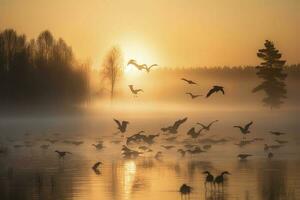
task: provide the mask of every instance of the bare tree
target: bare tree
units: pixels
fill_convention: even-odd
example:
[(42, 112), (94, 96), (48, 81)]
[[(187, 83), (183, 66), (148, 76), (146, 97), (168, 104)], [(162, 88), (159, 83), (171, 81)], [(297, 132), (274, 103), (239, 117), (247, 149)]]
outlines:
[(107, 54), (103, 63), (103, 71), (102, 71), (104, 79), (108, 80), (110, 87), (110, 97), (111, 101), (113, 100), (115, 91), (115, 87), (117, 82), (121, 76), (123, 72), (123, 62), (121, 50), (117, 47), (113, 47)]

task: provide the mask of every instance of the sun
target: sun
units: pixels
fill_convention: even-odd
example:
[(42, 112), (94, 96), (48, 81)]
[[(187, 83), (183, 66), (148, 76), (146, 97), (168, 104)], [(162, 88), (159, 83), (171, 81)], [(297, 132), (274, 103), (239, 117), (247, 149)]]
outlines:
[(124, 44), (121, 46), (123, 54), (125, 66), (124, 67), (124, 72), (126, 76), (130, 76), (133, 77), (138, 76), (143, 73), (144, 73), (144, 71), (138, 70), (135, 66), (131, 65), (129, 65), (127, 66), (128, 61), (132, 59), (136, 60), (138, 64), (145, 64), (149, 65), (153, 64), (156, 60), (151, 52), (151, 49), (146, 47), (146, 45), (141, 45), (144, 43), (136, 43), (132, 42), (129, 44)]

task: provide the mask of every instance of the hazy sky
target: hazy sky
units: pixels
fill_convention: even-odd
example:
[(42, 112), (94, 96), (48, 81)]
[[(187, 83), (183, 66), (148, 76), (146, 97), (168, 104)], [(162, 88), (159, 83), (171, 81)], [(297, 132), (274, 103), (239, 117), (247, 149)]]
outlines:
[(126, 59), (135, 58), (141, 62), (154, 62), (166, 66), (202, 66), (258, 64), (259, 60), (255, 57), (258, 48), (262, 47), (265, 39), (273, 40), (289, 63), (300, 63), (300, 0), (0, 0), (0, 30), (7, 28), (14, 28), (20, 33), (24, 33), (30, 38), (36, 37), (42, 30), (49, 29), (57, 37), (62, 37), (72, 46), (76, 56), (83, 60), (90, 59), (95, 66), (100, 64), (105, 53), (114, 45), (119, 45), (122, 49)]

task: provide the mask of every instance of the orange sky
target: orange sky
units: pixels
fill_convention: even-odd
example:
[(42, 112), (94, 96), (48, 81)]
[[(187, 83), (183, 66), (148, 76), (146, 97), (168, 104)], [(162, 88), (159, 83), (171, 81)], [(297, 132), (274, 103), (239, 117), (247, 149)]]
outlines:
[(152, 63), (157, 63), (163, 66), (202, 66), (258, 64), (260, 60), (256, 59), (256, 50), (262, 46), (265, 39), (273, 40), (277, 46), (283, 53), (284, 58), (290, 63), (300, 63), (300, 57), (300, 0), (294, 0), (155, 0), (0, 0), (0, 29), (9, 28), (14, 28), (20, 33), (25, 33), (29, 38), (36, 37), (42, 30), (49, 29), (57, 37), (62, 37), (72, 46), (76, 56), (83, 60), (90, 59), (95, 67), (101, 63), (104, 55), (112, 45), (118, 45), (122, 48), (126, 59), (134, 58), (141, 62)]

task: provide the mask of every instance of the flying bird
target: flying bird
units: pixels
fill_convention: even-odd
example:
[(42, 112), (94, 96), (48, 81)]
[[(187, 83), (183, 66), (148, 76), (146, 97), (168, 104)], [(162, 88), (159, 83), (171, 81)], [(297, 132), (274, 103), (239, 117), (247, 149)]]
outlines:
[(250, 126), (254, 123), (253, 122), (252, 120), (251, 122), (245, 125), (244, 127), (240, 126), (232, 126), (235, 128), (239, 128), (242, 134), (243, 133), (244, 135), (250, 133), (250, 129), (249, 131)]
[(93, 170), (98, 170), (98, 167), (103, 163), (101, 162), (96, 162), (92, 167)]
[(214, 120), (216, 121), (213, 121), (207, 125), (205, 125), (201, 123), (196, 123), (201, 126), (203, 127), (201, 128), (207, 131), (209, 131), (211, 126), (215, 123), (219, 121), (218, 120)]
[(131, 64), (131, 65), (135, 66), (138, 70), (142, 70), (146, 68), (144, 67), (147, 65), (143, 64), (139, 64), (135, 61), (137, 60), (132, 59), (128, 61), (130, 62), (127, 63), (127, 66)]
[(190, 149), (186, 151), (189, 152), (191, 154), (197, 154), (206, 152), (207, 151), (203, 151), (200, 147), (196, 147), (192, 150), (190, 150)]
[(101, 150), (104, 146), (103, 147), (103, 142), (101, 142), (103, 141), (99, 142), (96, 144), (92, 144), (92, 147), (93, 145), (96, 149)]
[(187, 135), (190, 135), (193, 139), (194, 137), (194, 139), (199, 137), (201, 132), (202, 132), (203, 129), (201, 129), (197, 131), (195, 131), (195, 127), (192, 127), (187, 133)]
[(224, 94), (223, 95), (225, 94), (224, 87), (220, 86), (213, 86), (213, 88), (209, 90), (208, 94), (207, 92), (206, 98), (210, 97), (213, 93), (216, 93), (220, 91)]
[(253, 156), (250, 154), (238, 154), (240, 155), (236, 156), (240, 158), (240, 160), (246, 160), (249, 156)]
[(270, 131), (271, 134), (278, 136), (286, 134), (287, 133), (275, 131)]
[(275, 141), (280, 144), (284, 144), (288, 143), (288, 141), (282, 140), (278, 140), (276, 139)]
[(70, 152), (64, 151), (60, 151), (56, 150), (55, 152), (58, 154), (59, 158), (63, 158), (68, 154), (73, 154)]
[(195, 95), (190, 92), (185, 93), (188, 95), (193, 99), (194, 99), (198, 97), (203, 95)]
[(148, 67), (146, 64), (144, 68), (149, 74), (151, 68), (159, 65), (155, 64), (153, 64)]
[(176, 121), (173, 125), (168, 127), (162, 128), (161, 129), (163, 132), (167, 132), (168, 130), (169, 133), (176, 134), (179, 127), (181, 125), (188, 119), (187, 117)]
[(120, 122), (119, 120), (113, 119), (117, 124), (118, 128), (122, 134), (123, 133), (126, 132), (127, 126), (129, 123), (128, 121), (124, 121)]
[(166, 145), (162, 145), (160, 146), (168, 150), (174, 148), (176, 146), (168, 145), (170, 146)]
[(133, 85), (128, 85), (131, 91), (134, 95), (136, 98), (139, 92), (144, 92), (143, 89), (135, 89), (134, 90)]
[(180, 79), (188, 83), (189, 84), (197, 84), (197, 83), (191, 80), (189, 80), (184, 78)]

